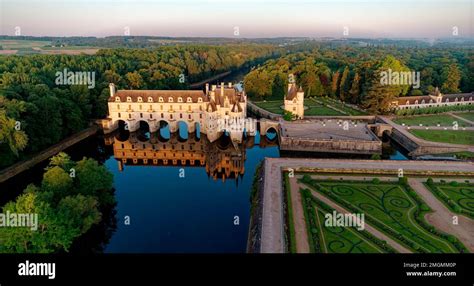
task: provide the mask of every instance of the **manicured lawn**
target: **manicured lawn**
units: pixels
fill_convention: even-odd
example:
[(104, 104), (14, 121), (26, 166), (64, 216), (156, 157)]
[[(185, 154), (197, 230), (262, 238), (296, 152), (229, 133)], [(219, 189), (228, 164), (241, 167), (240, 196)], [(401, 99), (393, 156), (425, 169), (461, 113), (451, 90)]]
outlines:
[(304, 213), (307, 225), (308, 235), (308, 239), (311, 246), (310, 248), (312, 252), (323, 253), (377, 253), (396, 252), (392, 248), (388, 247), (384, 249), (378, 245), (386, 244), (365, 230), (360, 231), (353, 227), (326, 226), (325, 221), (325, 214), (333, 214), (334, 209), (312, 196), (309, 190), (300, 190), (302, 195)]
[(436, 126), (440, 123), (440, 126), (453, 127), (453, 122), (457, 122), (459, 127), (463, 127), (470, 126), (468, 123), (458, 119), (450, 115), (446, 114), (442, 114), (440, 115), (427, 115), (419, 116), (399, 117), (393, 121), (400, 125), (404, 124), (407, 126), (419, 126), (419, 124), (423, 124), (423, 126)]
[(367, 113), (352, 108), (346, 105), (339, 101), (334, 99), (327, 98), (321, 97), (323, 98), (317, 98), (317, 100), (327, 105), (333, 106), (334, 107), (344, 112), (348, 115), (358, 116), (359, 115), (366, 115)]
[[(305, 106), (308, 108), (304, 110), (304, 114), (309, 116), (313, 115), (314, 116), (318, 115), (323, 116), (336, 116), (345, 115), (341, 113), (323, 105), (311, 99), (305, 99)], [(265, 101), (253, 102), (258, 106), (273, 113), (279, 114), (283, 114), (283, 110), (282, 108), (283, 104), (283, 100), (279, 100), (277, 101), (269, 101), (263, 102)]]
[(458, 130), (424, 130), (422, 129), (416, 130), (413, 129), (409, 131), (416, 136), (422, 139), (435, 142), (447, 143), (469, 145), (474, 145), (474, 131)]
[(391, 182), (386, 182), (372, 183), (356, 181), (323, 181), (311, 179), (308, 181), (302, 178), (300, 181), (353, 213), (364, 213), (366, 223), (370, 224), (415, 252), (440, 253), (451, 253), (460, 251), (452, 242), (436, 233), (431, 233), (429, 228), (433, 226), (428, 225), (423, 216), (430, 211), (429, 207), (421, 201), (414, 191), (408, 189), (403, 185)]
[(474, 112), (467, 112), (463, 113), (456, 113), (456, 115), (466, 119), (474, 122)]
[(458, 183), (454, 185), (447, 183), (430, 183), (432, 184), (425, 183), (425, 186), (435, 194), (448, 208), (454, 212), (468, 216), (474, 219), (474, 184), (464, 183)]

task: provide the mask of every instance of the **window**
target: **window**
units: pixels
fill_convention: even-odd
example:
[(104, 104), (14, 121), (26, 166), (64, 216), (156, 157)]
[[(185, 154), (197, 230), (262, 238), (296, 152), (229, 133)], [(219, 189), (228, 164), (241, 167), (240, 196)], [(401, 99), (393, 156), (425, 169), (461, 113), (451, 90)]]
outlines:
[(153, 114), (150, 114), (150, 119), (153, 119)]
[(198, 98), (198, 102), (201, 103), (202, 102), (202, 98)]
[(140, 113), (140, 118), (143, 118), (143, 113)]
[(178, 102), (183, 102), (183, 101), (182, 97), (178, 97)]
[(120, 110), (120, 104), (117, 104), (117, 109)]
[(161, 118), (165, 117), (164, 116), (163, 112), (162, 114), (161, 112)]
[(142, 110), (142, 105), (139, 105), (139, 109)]
[(118, 113), (118, 117), (121, 118), (121, 113)]
[(121, 102), (120, 97), (116, 97), (115, 100), (116, 102), (120, 102), (120, 100)]
[(168, 100), (168, 102), (173, 102), (173, 98), (171, 97), (169, 97)]
[(132, 101), (131, 97), (127, 97), (127, 102), (131, 102)]
[(182, 113), (180, 113), (180, 118), (183, 118)]
[(148, 97), (148, 102), (153, 102), (153, 98), (152, 97)]
[(188, 115), (189, 120), (191, 120), (191, 114)]
[(131, 117), (132, 117), (130, 113), (127, 115), (129, 115), (129, 119), (131, 119)]
[(202, 112), (200, 115), (200, 119), (202, 119)]
[(159, 102), (164, 102), (163, 98), (161, 97), (159, 97)]
[(192, 103), (192, 98), (190, 97), (188, 97), (187, 100), (188, 103)]
[(163, 105), (160, 105), (160, 110), (163, 110)]
[(139, 102), (143, 102), (143, 101), (142, 97), (138, 97), (137, 100)]

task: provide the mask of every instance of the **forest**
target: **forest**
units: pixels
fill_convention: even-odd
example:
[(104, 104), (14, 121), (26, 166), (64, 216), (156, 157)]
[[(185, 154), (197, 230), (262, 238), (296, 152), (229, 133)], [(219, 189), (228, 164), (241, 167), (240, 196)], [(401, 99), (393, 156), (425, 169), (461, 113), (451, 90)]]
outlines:
[[(204, 45), (167, 46), (151, 49), (102, 49), (95, 55), (52, 55), (0, 56), (0, 168), (7, 166), (32, 154), (50, 146), (88, 126), (92, 119), (105, 118), (107, 111), (107, 100), (109, 95), (108, 84), (112, 82), (121, 89), (189, 89), (189, 84), (229, 70), (237, 70), (263, 61), (278, 55), (279, 49), (271, 45), (242, 44), (216, 46)], [(95, 73), (95, 88), (90, 89), (85, 85), (56, 85), (56, 73), (65, 69), (75, 72), (88, 72)]]
[[(255, 69), (246, 76), (244, 81), (247, 93), (253, 100), (281, 100), (284, 96), (289, 78), (289, 74), (293, 74), (297, 84), (302, 86), (305, 92), (305, 97), (327, 96), (346, 102), (359, 105), (374, 114), (390, 112), (390, 104), (393, 99), (399, 96), (412, 95), (425, 95), (432, 92), (437, 86), (444, 93), (474, 92), (474, 54), (472, 49), (449, 47), (440, 48), (436, 47), (414, 47), (382, 46), (332, 45), (314, 45), (306, 51), (299, 50), (276, 59), (271, 59), (261, 66)], [(421, 86), (416, 89), (408, 85), (380, 85), (380, 72), (390, 70), (395, 71), (409, 71), (420, 72)]]

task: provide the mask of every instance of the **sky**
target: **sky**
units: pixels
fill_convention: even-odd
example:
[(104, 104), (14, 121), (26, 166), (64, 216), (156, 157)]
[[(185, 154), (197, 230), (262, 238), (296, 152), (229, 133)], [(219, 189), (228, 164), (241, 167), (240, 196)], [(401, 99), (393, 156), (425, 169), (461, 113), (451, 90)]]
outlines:
[(256, 38), (261, 37), (320, 37), (425, 38), (474, 37), (474, 0), (308, 0), (121, 0), (117, 1), (107, 0), (0, 0), (0, 35), (15, 35), (15, 30), (26, 36), (92, 36), (101, 37), (115, 35), (141, 35), (158, 36), (227, 37)]

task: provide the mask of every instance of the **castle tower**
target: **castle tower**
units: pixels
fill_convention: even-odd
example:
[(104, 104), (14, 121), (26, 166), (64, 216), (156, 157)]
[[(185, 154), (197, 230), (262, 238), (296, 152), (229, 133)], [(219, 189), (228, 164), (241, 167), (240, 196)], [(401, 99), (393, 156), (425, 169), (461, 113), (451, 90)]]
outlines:
[(301, 87), (301, 85), (298, 90), (295, 83), (289, 83), (288, 87), (287, 94), (284, 99), (284, 110), (290, 112), (295, 115), (296, 119), (303, 119), (304, 115), (304, 92)]

